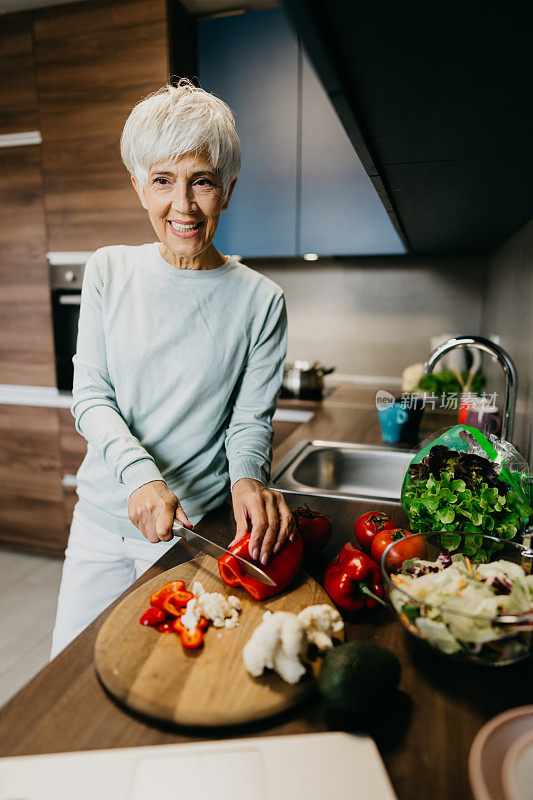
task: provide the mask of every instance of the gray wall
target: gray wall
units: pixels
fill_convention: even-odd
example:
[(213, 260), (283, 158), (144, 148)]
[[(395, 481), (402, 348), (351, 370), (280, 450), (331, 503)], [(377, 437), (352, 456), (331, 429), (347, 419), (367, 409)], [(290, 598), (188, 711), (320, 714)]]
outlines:
[(307, 263), (300, 261), (249, 261), (250, 265), (271, 278), (285, 289), (289, 316), (288, 359), (318, 360), (326, 365), (335, 365), (338, 372), (360, 376), (400, 378), (403, 369), (410, 364), (424, 361), (430, 350), (430, 337), (439, 334), (480, 334), (482, 321), (482, 298), (480, 289), (485, 281), (486, 261), (480, 258), (385, 258), (328, 259)]
[[(288, 359), (318, 360), (327, 365), (335, 365), (338, 372), (364, 377), (399, 378), (405, 366), (425, 359), (430, 349), (430, 337), (439, 334), (481, 334), (490, 338), (497, 337), (516, 363), (519, 376), (519, 398), (514, 440), (521, 452), (533, 462), (533, 220), (486, 258), (382, 258), (326, 259), (306, 264), (299, 260), (249, 262), (281, 285), (286, 293), (289, 316)], [(482, 368), (487, 376), (487, 393), (497, 392), (497, 402), (502, 405), (504, 385), (500, 368), (484, 355)]]
[[(502, 339), (500, 343), (513, 359), (517, 367), (519, 379), (519, 409), (514, 440), (524, 455), (529, 454), (529, 462), (533, 463), (533, 440), (532, 429), (533, 407), (533, 316), (532, 312), (533, 294), (533, 219), (495, 251), (490, 260), (484, 299), (482, 330), (485, 335), (497, 334)], [(499, 376), (495, 367), (490, 367), (491, 380), (497, 381), (499, 391), (503, 393), (503, 381)]]

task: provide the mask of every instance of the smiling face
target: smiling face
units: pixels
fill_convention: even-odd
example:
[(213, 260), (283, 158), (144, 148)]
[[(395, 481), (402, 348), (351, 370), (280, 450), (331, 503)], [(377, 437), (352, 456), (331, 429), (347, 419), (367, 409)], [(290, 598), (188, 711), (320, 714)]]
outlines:
[(148, 211), (151, 223), (161, 243), (160, 252), (167, 261), (174, 266), (187, 269), (210, 269), (220, 266), (225, 260), (212, 244), (221, 213), (227, 207), (236, 179), (232, 183), (226, 199), (221, 181), (207, 157), (201, 153), (186, 153), (175, 161), (164, 162), (153, 165), (150, 169), (147, 183), (142, 192), (133, 176), (132, 181), (143, 206)]

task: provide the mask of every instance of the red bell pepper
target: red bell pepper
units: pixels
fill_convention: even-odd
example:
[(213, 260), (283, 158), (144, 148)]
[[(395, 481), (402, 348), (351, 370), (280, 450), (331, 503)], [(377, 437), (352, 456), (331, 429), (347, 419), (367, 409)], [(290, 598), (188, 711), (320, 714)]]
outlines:
[(160, 608), (164, 610), (164, 602), (169, 596), (175, 592), (185, 590), (185, 582), (177, 579), (176, 581), (172, 581), (166, 584), (150, 596), (150, 602), (152, 606)]
[(382, 598), (384, 594), (379, 566), (367, 555), (352, 543), (348, 542), (330, 564), (325, 569), (324, 586), (327, 592), (334, 602), (343, 610), (352, 611), (364, 608), (373, 608), (379, 603), (386, 606)]
[(204, 641), (204, 635), (202, 630), (197, 626), (193, 631), (186, 628), (179, 633), (182, 646), (188, 650), (196, 649), (202, 646)]
[(174, 616), (178, 616), (182, 613), (181, 609), (186, 608), (188, 601), (194, 597), (193, 592), (182, 590), (178, 590), (167, 596), (163, 601), (162, 606), (164, 611), (169, 615)]
[(143, 613), (139, 620), (140, 624), (147, 626), (157, 626), (164, 622), (166, 617), (165, 612), (158, 608), (150, 607)]
[(168, 621), (164, 621), (156, 626), (157, 630), (163, 633), (173, 633), (174, 631), (172, 626), (172, 622)]
[[(173, 620), (170, 624), (173, 629), (176, 633), (181, 634), (185, 630), (189, 630), (183, 625), (182, 618), (183, 614)], [(205, 631), (209, 625), (209, 621), (205, 616), (201, 616), (198, 620), (197, 626), (200, 630)]]
[[(293, 541), (287, 541), (281, 549), (273, 555), (267, 565), (255, 562), (275, 583), (275, 586), (269, 586), (249, 576), (244, 574), (238, 560), (227, 554), (221, 557), (218, 562), (220, 576), (224, 582), (231, 587), (240, 586), (256, 601), (263, 600), (280, 592), (290, 584), (298, 572), (303, 560), (303, 546), (301, 536), (296, 532)], [(247, 534), (237, 542), (229, 548), (230, 552), (252, 563), (248, 550), (251, 534)]]

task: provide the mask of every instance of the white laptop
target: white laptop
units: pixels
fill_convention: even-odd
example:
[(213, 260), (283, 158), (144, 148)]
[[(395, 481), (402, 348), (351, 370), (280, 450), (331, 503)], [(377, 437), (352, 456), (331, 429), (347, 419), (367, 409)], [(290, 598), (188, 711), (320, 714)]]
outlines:
[(144, 800), (289, 800), (327, 800), (338, 797), (348, 797), (352, 800), (397, 800), (375, 744), (371, 738), (341, 733), (325, 733), (288, 736), (239, 739), (205, 743), (179, 744), (0, 759), (0, 800)]

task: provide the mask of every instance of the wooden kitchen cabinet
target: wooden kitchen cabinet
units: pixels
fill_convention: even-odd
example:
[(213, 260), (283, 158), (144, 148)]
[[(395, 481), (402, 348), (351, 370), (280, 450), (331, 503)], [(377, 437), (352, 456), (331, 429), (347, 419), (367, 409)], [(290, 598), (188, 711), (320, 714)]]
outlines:
[(166, 83), (169, 78), (169, 61), (167, 23), (167, 3), (163, 0), (93, 0), (86, 2), (51, 7), (34, 12), (34, 32), (37, 87), (43, 139), (43, 170), (49, 251), (90, 251), (102, 246), (120, 243), (136, 245), (153, 240), (154, 234), (145, 210), (141, 206), (120, 158), (119, 141), (123, 126), (133, 106), (140, 100)]
[(40, 157), (40, 145), (0, 148), (0, 194), (2, 198), (2, 213), (0, 217), (0, 383), (42, 386), (53, 386), (55, 382), (54, 353), (48, 272), (45, 254), (45, 225), (43, 209)]
[(0, 135), (39, 130), (39, 124), (33, 65), (32, 21), (30, 12), (3, 15), (0, 30), (0, 107), (2, 111), (0, 118)]
[[(4, 112), (0, 120), (0, 135), (34, 131), (42, 132), (42, 145), (0, 148), (0, 192), (3, 198), (0, 222), (0, 383), (52, 387), (56, 385), (47, 251), (92, 250), (110, 243), (140, 244), (154, 239), (152, 227), (132, 188), (119, 154), (119, 139), (124, 122), (134, 104), (169, 81), (169, 57), (183, 75), (193, 54), (190, 47), (179, 48), (180, 37), (190, 36), (190, 16), (176, 8), (174, 0), (92, 0), (2, 16), (0, 31), (0, 102)], [(76, 432), (68, 409), (1, 405), (0, 490), (0, 545), (58, 556), (63, 554), (76, 497), (74, 487), (61, 479), (76, 474), (87, 444)], [(170, 54), (169, 27), (175, 31)]]
[[(46, 256), (46, 236), (43, 201), (40, 145), (4, 147), (0, 149), (0, 194), (2, 198), (2, 213), (0, 217), (0, 383), (45, 386), (52, 386), (55, 381), (50, 299)], [(0, 119), (0, 135), (39, 130), (38, 111), (34, 80), (31, 15), (23, 13), (3, 16), (0, 28), (0, 101), (3, 113)]]
[(62, 556), (66, 545), (67, 537), (64, 514), (64, 501), (61, 482), (62, 468), (59, 445), (59, 423), (56, 408), (7, 405), (0, 405), (0, 412), (0, 483), (1, 491), (0, 514), (0, 545), (19, 550), (57, 556)]

